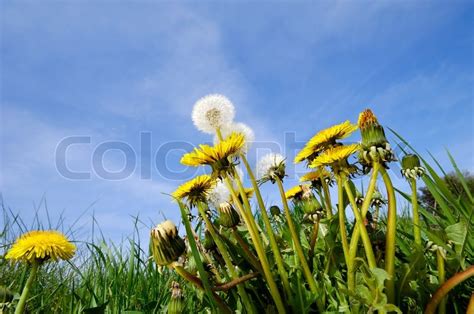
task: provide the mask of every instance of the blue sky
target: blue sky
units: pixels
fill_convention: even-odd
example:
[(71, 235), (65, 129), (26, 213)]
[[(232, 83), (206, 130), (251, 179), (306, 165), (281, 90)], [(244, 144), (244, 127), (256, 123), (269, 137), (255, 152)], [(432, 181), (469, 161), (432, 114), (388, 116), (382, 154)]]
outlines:
[[(297, 148), (318, 130), (347, 119), (356, 121), (358, 112), (370, 106), (384, 125), (391, 127), (403, 135), (421, 152), (431, 151), (445, 166), (448, 162), (444, 149), (448, 148), (463, 169), (474, 170), (473, 88), (474, 84), (473, 35), (474, 7), (470, 1), (402, 1), (249, 2), (125, 2), (93, 1), (70, 3), (58, 1), (1, 1), (1, 181), (0, 190), (6, 206), (30, 220), (38, 206), (44, 208), (44, 199), (54, 221), (62, 213), (71, 224), (85, 212), (78, 222), (87, 231), (93, 212), (107, 237), (117, 239), (133, 232), (130, 216), (139, 214), (147, 224), (159, 222), (164, 215), (177, 220), (177, 208), (162, 192), (169, 193), (191, 174), (179, 164), (179, 158), (190, 145), (211, 140), (194, 128), (190, 116), (193, 103), (200, 97), (210, 93), (224, 93), (235, 103), (238, 121), (246, 122), (255, 130), (259, 147), (280, 149), (291, 161)], [(125, 142), (132, 148), (137, 159), (135, 171), (124, 180), (105, 180), (93, 172), (93, 152), (99, 144), (111, 141)], [(89, 136), (91, 143), (72, 146), (67, 152), (67, 163), (72, 170), (91, 172), (89, 180), (68, 180), (61, 176), (55, 165), (55, 152), (59, 141), (70, 136)], [(105, 167), (113, 171), (123, 168), (125, 158), (120, 151), (112, 150), (103, 155)], [(271, 186), (265, 188), (268, 202), (279, 203)], [(253, 149), (250, 154), (251, 163), (267, 149)], [(141, 144), (143, 131), (151, 136), (149, 148)], [(296, 183), (293, 174), (286, 185)]]

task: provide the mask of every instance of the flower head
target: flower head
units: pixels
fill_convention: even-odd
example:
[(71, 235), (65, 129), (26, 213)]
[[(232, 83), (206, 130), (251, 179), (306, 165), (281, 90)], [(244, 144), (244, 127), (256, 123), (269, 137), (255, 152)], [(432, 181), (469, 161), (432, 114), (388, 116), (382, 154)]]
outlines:
[(231, 101), (223, 95), (216, 94), (212, 94), (199, 99), (195, 104), (192, 113), (192, 119), (198, 130), (211, 134), (215, 133), (217, 129), (232, 123), (235, 113), (234, 107)]
[(224, 227), (228, 228), (232, 228), (238, 225), (240, 221), (240, 216), (235, 209), (230, 203), (226, 202), (221, 204), (220, 205), (217, 209), (219, 216), (217, 222)]
[(268, 181), (275, 182), (278, 177), (281, 181), (285, 175), (285, 158), (279, 154), (271, 153), (262, 157), (259, 161), (257, 165), (257, 176), (261, 184), (262, 183)]
[(173, 281), (171, 285), (171, 296), (167, 309), (167, 314), (178, 314), (183, 313), (185, 305), (184, 296), (182, 291), (178, 282), (174, 281)]
[[(295, 199), (300, 199), (304, 196), (302, 195), (304, 194), (306, 189), (303, 188), (303, 185), (296, 185), (289, 189), (285, 192), (285, 198), (288, 200)], [(308, 187), (309, 189), (309, 186), (305, 186)]]
[[(232, 133), (239, 133), (243, 135), (245, 144), (241, 147), (243, 152), (247, 152), (254, 141), (255, 139), (255, 135), (253, 131), (250, 127), (243, 123), (231, 123), (233, 124), (226, 125), (222, 127), (221, 132), (223, 139), (225, 139), (229, 137)], [(219, 141), (217, 134), (214, 137), (214, 144), (217, 144)]]
[(189, 181), (179, 186), (172, 194), (173, 197), (179, 200), (185, 200), (187, 204), (191, 207), (195, 206), (201, 202), (206, 202), (211, 192), (216, 184), (216, 180), (208, 175), (200, 175)]
[(322, 167), (327, 166), (331, 167), (336, 174), (343, 172), (347, 174), (354, 172), (354, 167), (348, 164), (347, 159), (361, 148), (358, 144), (352, 144), (350, 145), (338, 146), (327, 150), (314, 159), (310, 166), (310, 168)]
[(383, 205), (387, 204), (387, 200), (383, 198), (382, 194), (381, 194), (377, 188), (376, 188), (372, 196), (371, 205), (372, 206), (379, 206), (379, 207)]
[(184, 165), (197, 167), (203, 165), (208, 165), (212, 167), (214, 177), (218, 177), (220, 178), (228, 174), (232, 174), (233, 172), (234, 165), (230, 159), (238, 153), (244, 144), (244, 135), (237, 133), (233, 133), (228, 137), (214, 146), (205, 145), (201, 145), (193, 151), (184, 155), (181, 159), (181, 163)]
[(299, 181), (302, 182), (311, 182), (311, 184), (313, 188), (318, 189), (322, 186), (322, 181), (324, 180), (330, 186), (332, 181), (330, 172), (328, 171), (323, 167), (318, 167), (317, 170), (309, 172), (300, 177)]
[(367, 109), (359, 115), (358, 123), (362, 138), (361, 145), (362, 150), (359, 156), (359, 160), (365, 170), (370, 169), (373, 162), (380, 162), (384, 164), (395, 160), (394, 154), (386, 138), (383, 127), (379, 123), (376, 117), (370, 109)]
[(224, 182), (218, 180), (217, 183), (212, 190), (208, 193), (207, 198), (210, 204), (217, 208), (218, 207), (223, 203), (228, 202), (230, 198), (231, 198), (229, 189), (227, 187)]
[(174, 223), (170, 220), (166, 220), (151, 230), (151, 243), (153, 255), (156, 263), (160, 266), (165, 266), (170, 264), (178, 260), (180, 256), (184, 253), (185, 249), (185, 243), (183, 239), (178, 235), (178, 231)]
[(66, 260), (71, 258), (74, 254), (76, 249), (75, 245), (73, 244), (60, 232), (50, 230), (52, 231), (31, 231), (20, 236), (15, 242), (4, 258), (19, 261), (24, 261), (30, 263), (41, 263), (50, 259), (56, 261), (60, 259)]
[(347, 137), (351, 134), (357, 129), (357, 125), (351, 124), (349, 120), (342, 123), (331, 127), (330, 127), (319, 132), (310, 139), (305, 146), (296, 156), (294, 160), (295, 164), (306, 160), (311, 161), (315, 157), (322, 151), (328, 148), (338, 145), (337, 140), (343, 139)]
[(421, 166), (420, 160), (418, 156), (413, 154), (408, 154), (403, 157), (402, 162), (402, 168), (401, 172), (403, 176), (407, 179), (411, 179), (409, 178), (415, 179), (419, 178), (426, 172), (425, 168)]

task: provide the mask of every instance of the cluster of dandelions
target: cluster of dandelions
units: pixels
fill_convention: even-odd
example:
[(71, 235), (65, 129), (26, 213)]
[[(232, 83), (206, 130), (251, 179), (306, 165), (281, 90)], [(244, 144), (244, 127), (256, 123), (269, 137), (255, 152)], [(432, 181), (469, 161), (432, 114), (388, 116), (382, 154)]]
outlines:
[[(315, 245), (319, 237), (324, 237), (328, 232), (320, 234), (319, 229), (327, 230), (333, 222), (338, 222), (337, 237), (343, 252), (345, 270), (342, 277), (346, 284), (349, 301), (358, 295), (356, 260), (362, 258), (371, 272), (384, 271), (386, 278), (383, 292), (385, 303), (377, 305), (380, 311), (396, 310), (395, 285), (396, 202), (393, 185), (386, 170), (396, 159), (382, 126), (370, 109), (360, 113), (357, 125), (347, 121), (317, 132), (296, 156), (293, 162), (306, 164), (309, 171), (300, 178), (301, 183), (285, 191), (283, 184), (286, 174), (286, 158), (279, 154), (271, 153), (258, 160), (255, 171), (247, 161), (246, 154), (254, 138), (254, 132), (243, 123), (234, 122), (235, 109), (230, 100), (221, 95), (208, 95), (195, 104), (192, 114), (193, 121), (198, 130), (213, 135), (214, 145), (200, 145), (182, 157), (181, 164), (192, 167), (207, 167), (208, 174), (198, 176), (179, 186), (172, 194), (179, 207), (187, 238), (181, 238), (173, 222), (167, 221), (153, 229), (151, 235), (153, 254), (158, 265), (170, 267), (204, 294), (210, 307), (219, 312), (231, 312), (237, 308), (250, 313), (263, 311), (283, 313), (299, 311), (306, 312), (308, 307), (321, 311), (325, 309), (326, 303), (313, 299), (323, 293), (316, 279), (320, 274), (314, 267)], [(387, 225), (383, 233), (384, 250), (382, 258), (375, 256), (372, 232), (381, 230), (376, 220), (381, 206), (387, 206)], [(403, 160), (403, 175), (416, 187), (416, 180), (425, 173), (416, 155), (407, 155)], [(268, 182), (275, 184), (281, 197), (284, 215), (277, 206), (271, 206), (268, 211), (260, 190), (261, 186)], [(414, 198), (413, 231), (416, 245), (422, 246), (417, 208)], [(369, 175), (368, 187), (364, 195), (354, 186), (353, 177)], [(348, 204), (356, 218), (351, 232), (346, 227), (347, 219), (344, 204)], [(363, 140), (355, 145), (342, 142), (358, 129)], [(302, 244), (302, 224), (309, 224), (310, 236), (306, 245)], [(296, 289), (291, 279), (294, 274), (301, 274), (305, 282)], [(377, 182), (379, 175), (383, 180), (387, 199), (378, 191)], [(336, 184), (338, 206), (333, 206), (330, 190)], [(295, 213), (288, 202), (303, 213), (302, 220), (295, 220)], [(250, 187), (245, 186), (240, 165), (245, 169)], [(303, 302), (302, 289), (312, 297)], [(283, 229), (288, 235), (284, 241), (281, 235)], [(257, 208), (259, 220), (252, 208)], [(363, 253), (358, 249), (362, 241)]]

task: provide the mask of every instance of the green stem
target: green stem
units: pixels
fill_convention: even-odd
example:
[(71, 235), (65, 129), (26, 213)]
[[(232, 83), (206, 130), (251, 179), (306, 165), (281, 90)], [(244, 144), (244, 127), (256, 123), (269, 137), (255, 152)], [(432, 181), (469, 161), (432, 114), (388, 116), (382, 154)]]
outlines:
[[(371, 203), (373, 194), (375, 190), (380, 165), (377, 163), (373, 164), (372, 174), (369, 183), (368, 187), (367, 192), (364, 198), (364, 201), (361, 207), (361, 211), (362, 219), (365, 219), (366, 216)], [(351, 238), (349, 252), (349, 258), (352, 266), (357, 255), (358, 242), (360, 237), (360, 233), (359, 224), (355, 224), (353, 232)], [(355, 288), (355, 282), (352, 283), (354, 284), (353, 288)], [(350, 275), (355, 277), (355, 274)], [(354, 271), (354, 269), (351, 270)]]
[[(220, 254), (221, 254), (228, 269), (231, 279), (237, 279), (238, 275), (236, 272), (230, 256), (225, 245), (221, 240), (219, 235), (216, 231), (212, 223), (207, 216), (204, 208), (202, 203), (199, 203), (197, 207), (199, 212), (201, 216), (205, 222), (207, 227), (219, 250)], [(241, 296), (244, 306), (247, 311), (254, 312), (253, 307), (243, 285), (239, 285), (237, 286), (240, 297)]]
[[(181, 266), (180, 266), (175, 263), (172, 266), (178, 275), (179, 275), (185, 279), (192, 283), (200, 289), (204, 289), (201, 280), (188, 272)], [(213, 299), (225, 313), (230, 314), (232, 313), (232, 310), (225, 303), (215, 292), (211, 292)]]
[(179, 201), (178, 202), (181, 214), (185, 227), (188, 241), (190, 245), (193, 256), (201, 279), (206, 293), (210, 301), (211, 305), (214, 311), (216, 304), (222, 311), (227, 312), (227, 307), (223, 306), (218, 302), (216, 300), (211, 289), (208, 277), (203, 265), (196, 242), (194, 236), (193, 230), (191, 226), (185, 206)]
[(25, 311), (24, 310), (29, 292), (32, 286), (32, 284), (35, 279), (40, 264), (37, 262), (35, 260), (32, 264), (32, 266), (30, 274), (24, 287), (20, 298), (15, 310), (15, 314), (21, 314)]
[(343, 190), (343, 183), (341, 177), (337, 177), (338, 193), (338, 208), (339, 228), (344, 256), (346, 262), (348, 274), (348, 287), (351, 291), (355, 286), (355, 279), (352, 266), (351, 260), (349, 257), (349, 246), (347, 236), (346, 226), (345, 222), (346, 222), (344, 203)]
[(282, 182), (277, 176), (276, 182), (279, 188), (280, 194), (285, 212), (285, 214), (290, 231), (294, 244), (296, 252), (298, 256), (299, 261), (303, 269), (303, 273), (305, 276), (310, 288), (311, 292), (315, 294), (317, 293), (317, 288), (315, 280), (310, 270), (304, 255), (299, 239), (297, 231), (293, 222), (288, 204), (285, 195), (285, 193)]
[[(445, 281), (445, 262), (443, 256), (439, 250), (437, 250), (437, 263), (438, 277), (439, 285), (442, 285)], [(441, 301), (439, 305), (438, 312), (440, 314), (445, 314), (446, 312), (446, 305), (447, 299), (446, 297), (441, 300)]]
[(308, 255), (309, 265), (311, 272), (313, 269), (313, 262), (315, 246), (316, 245), (319, 229), (319, 217), (318, 215), (317, 221), (314, 223), (313, 230), (310, 241), (310, 249)]
[(231, 194), (234, 204), (237, 206), (248, 229), (252, 240), (263, 268), (264, 275), (269, 287), (269, 289), (276, 306), (279, 313), (286, 313), (285, 307), (282, 300), (270, 268), (267, 257), (257, 231), (253, 226), (250, 220), (253, 220), (253, 217), (249, 217), (247, 212), (244, 207), (241, 203), (232, 185), (232, 183), (228, 177), (226, 177), (225, 182)]
[(384, 181), (387, 193), (388, 201), (387, 226), (386, 233), (386, 238), (385, 265), (385, 269), (389, 276), (389, 278), (386, 283), (388, 302), (393, 304), (395, 300), (395, 252), (396, 230), (396, 199), (393, 186), (390, 178), (384, 167), (380, 167), (380, 172)]
[(322, 186), (324, 195), (324, 199), (326, 206), (327, 217), (330, 218), (332, 217), (332, 208), (331, 201), (328, 184), (326, 182), (324, 178), (322, 178), (321, 181)]
[(451, 290), (460, 283), (474, 276), (474, 265), (472, 265), (464, 271), (456, 274), (439, 287), (430, 300), (427, 305), (425, 309), (425, 314), (434, 314), (436, 309), (438, 305), (442, 300), (449, 292)]
[(292, 294), (289, 283), (287, 272), (284, 266), (283, 260), (272, 228), (270, 220), (267, 213), (261, 193), (253, 172), (245, 156), (242, 153), (241, 158), (245, 166), (254, 190), (257, 201), (261, 212), (262, 218), (264, 222), (266, 231), (268, 235), (271, 248), (276, 262), (279, 275), (282, 280), (283, 286), (288, 297)]
[(422, 245), (421, 235), (420, 222), (418, 208), (417, 193), (417, 189), (416, 180), (412, 178), (410, 181), (412, 192), (411, 198), (413, 213), (414, 235), (414, 237), (415, 243), (420, 246)]
[(252, 265), (255, 270), (263, 274), (263, 270), (258, 260), (252, 252), (247, 244), (241, 236), (236, 227), (234, 227), (233, 229), (232, 227), (232, 232), (235, 238), (243, 250), (246, 256), (245, 257)]
[[(353, 195), (347, 179), (343, 177), (345, 190), (349, 199), (354, 214), (356, 218), (356, 223), (359, 227), (360, 232), (361, 236), (368, 262), (369, 267), (372, 269), (376, 268), (377, 266), (374, 253), (368, 233), (362, 217), (361, 213), (358, 208)], [(351, 260), (351, 264), (355, 261)]]

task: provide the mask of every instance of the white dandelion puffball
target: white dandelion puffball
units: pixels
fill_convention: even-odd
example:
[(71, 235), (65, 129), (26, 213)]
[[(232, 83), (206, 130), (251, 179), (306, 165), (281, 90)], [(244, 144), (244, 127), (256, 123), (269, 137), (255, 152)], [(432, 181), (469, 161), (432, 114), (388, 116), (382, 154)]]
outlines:
[[(242, 149), (246, 153), (255, 139), (255, 135), (252, 129), (247, 125), (239, 122), (240, 123), (233, 123), (226, 125), (221, 128), (221, 132), (223, 139), (226, 139), (229, 135), (233, 133), (233, 132), (242, 134), (244, 137), (245, 143)], [(214, 144), (218, 144), (219, 140), (216, 134), (214, 137)]]
[(218, 182), (215, 186), (211, 192), (209, 192), (207, 197), (209, 202), (215, 206), (216, 207), (217, 207), (221, 204), (229, 201), (230, 197), (230, 192), (224, 182), (220, 181), (218, 181)]
[(269, 153), (261, 158), (257, 164), (257, 168), (256, 170), (257, 174), (257, 178), (260, 179), (266, 176), (268, 176), (284, 162), (285, 158), (280, 154), (273, 153)]
[(199, 99), (194, 105), (192, 113), (192, 119), (197, 129), (206, 133), (213, 134), (215, 133), (217, 128), (222, 128), (232, 123), (235, 113), (234, 105), (232, 103), (229, 99), (222, 95), (216, 94), (211, 94)]

